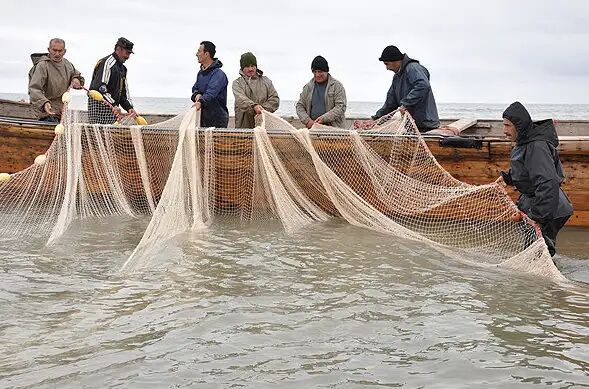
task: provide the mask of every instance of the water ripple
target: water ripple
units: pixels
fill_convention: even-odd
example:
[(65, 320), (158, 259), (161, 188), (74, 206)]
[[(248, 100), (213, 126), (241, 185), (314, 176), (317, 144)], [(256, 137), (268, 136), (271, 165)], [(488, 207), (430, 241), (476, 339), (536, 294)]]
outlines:
[(247, 225), (226, 221), (201, 234), (185, 234), (162, 246), (152, 262), (154, 266), (128, 277), (117, 272), (139, 239), (146, 220), (86, 221), (55, 246), (46, 248), (40, 238), (24, 242), (2, 241), (0, 268), (0, 387), (221, 387), (350, 388), (370, 386), (391, 387), (518, 387), (533, 384), (560, 387), (589, 387), (589, 301), (587, 285), (559, 286), (529, 277), (485, 270), (450, 261), (422, 245), (366, 231), (336, 221), (290, 236), (274, 225)]

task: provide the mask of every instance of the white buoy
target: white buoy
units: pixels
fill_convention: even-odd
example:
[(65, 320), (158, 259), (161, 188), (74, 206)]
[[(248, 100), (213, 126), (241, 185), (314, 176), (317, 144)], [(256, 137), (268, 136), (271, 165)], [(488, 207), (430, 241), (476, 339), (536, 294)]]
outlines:
[(71, 95), (70, 93), (66, 91), (62, 96), (62, 102), (65, 103), (69, 103), (71, 100)]
[(65, 129), (63, 125), (63, 124), (60, 123), (56, 125), (54, 131), (56, 135), (60, 135), (64, 134)]
[(35, 165), (41, 166), (45, 164), (46, 160), (46, 156), (45, 154), (41, 154), (36, 157), (34, 161)]
[(6, 182), (10, 180), (11, 179), (11, 175), (8, 173), (0, 173), (0, 182)]

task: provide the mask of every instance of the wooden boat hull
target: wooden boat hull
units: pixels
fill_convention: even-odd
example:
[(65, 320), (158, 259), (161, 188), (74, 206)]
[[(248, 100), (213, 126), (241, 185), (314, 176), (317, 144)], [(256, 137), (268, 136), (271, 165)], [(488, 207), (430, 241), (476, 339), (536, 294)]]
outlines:
[[(462, 133), (480, 141), (481, 148), (466, 148), (441, 146), (441, 136), (424, 136), (429, 147), (439, 163), (456, 178), (469, 184), (485, 184), (495, 181), (502, 170), (508, 169), (511, 143), (502, 138), (501, 121), (484, 121)], [(560, 155), (567, 177), (563, 187), (573, 203), (576, 212), (567, 224), (572, 225), (589, 227), (589, 135), (589, 122), (561, 122), (557, 124), (561, 142), (559, 148)], [(46, 124), (35, 121), (0, 119), (0, 172), (12, 173), (25, 169), (31, 165), (37, 155), (45, 153), (54, 138), (53, 124)], [(289, 118), (295, 127), (301, 125), (295, 119)], [(378, 145), (378, 139), (374, 139), (369, 141), (373, 145)], [(516, 199), (517, 193), (511, 191), (512, 198)]]

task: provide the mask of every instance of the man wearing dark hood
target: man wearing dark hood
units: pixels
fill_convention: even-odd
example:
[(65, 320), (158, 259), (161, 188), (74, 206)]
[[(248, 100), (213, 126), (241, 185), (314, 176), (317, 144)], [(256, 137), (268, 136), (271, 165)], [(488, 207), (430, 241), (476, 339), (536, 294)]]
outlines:
[(197, 110), (201, 110), (201, 127), (208, 127), (227, 128), (229, 117), (227, 105), (227, 93), (228, 79), (221, 67), (223, 66), (222, 62), (215, 58), (216, 47), (211, 41), (203, 41), (200, 44), (196, 54), (198, 61), (201, 65), (196, 81), (192, 88), (192, 93), (191, 100), (195, 102), (194, 106)]
[(501, 172), (505, 184), (513, 186), (521, 193), (517, 203), (518, 208), (539, 224), (544, 238), (551, 256), (556, 254), (555, 243), (557, 234), (573, 213), (573, 208), (571, 202), (560, 187), (565, 178), (563, 169), (557, 149), (559, 141), (552, 119), (533, 122), (526, 108), (520, 102), (514, 102), (503, 113), (504, 134), (516, 143), (511, 152), (511, 167), (508, 172)]

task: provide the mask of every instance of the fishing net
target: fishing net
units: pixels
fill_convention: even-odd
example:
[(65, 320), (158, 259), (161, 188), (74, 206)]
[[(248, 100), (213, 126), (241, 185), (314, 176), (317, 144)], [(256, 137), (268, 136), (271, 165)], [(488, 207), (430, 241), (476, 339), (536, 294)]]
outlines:
[(65, 109), (61, 126), (56, 126), (56, 135), (50, 149), (28, 168), (0, 182), (0, 233), (17, 237), (46, 235), (48, 244), (56, 244), (74, 220), (112, 215), (152, 215), (141, 240), (123, 267), (124, 272), (147, 267), (167, 240), (184, 232), (205, 230), (220, 216), (231, 216), (245, 221), (278, 220), (289, 234), (335, 217), (390, 237), (391, 244), (396, 239), (411, 239), (429, 245), (447, 257), (483, 266), (516, 269), (558, 280), (564, 279), (553, 263), (537, 226), (529, 220), (511, 220), (518, 210), (500, 184), (470, 185), (456, 180), (437, 163), (410, 116), (388, 116), (370, 130), (360, 132), (317, 125), (310, 129), (297, 129), (276, 115), (264, 111), (258, 119), (258, 126), (252, 130), (201, 128), (199, 112), (192, 108), (184, 114), (164, 122), (151, 125), (135, 125), (125, 118), (118, 120), (104, 105), (91, 103), (87, 112)]

